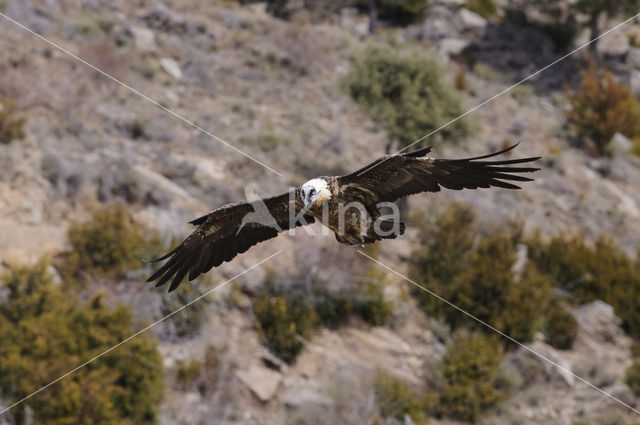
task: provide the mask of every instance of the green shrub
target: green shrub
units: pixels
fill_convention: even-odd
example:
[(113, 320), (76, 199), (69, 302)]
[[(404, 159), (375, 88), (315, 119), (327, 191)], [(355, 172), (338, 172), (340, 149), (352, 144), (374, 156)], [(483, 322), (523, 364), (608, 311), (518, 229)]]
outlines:
[(625, 382), (636, 396), (640, 398), (640, 357), (635, 357), (632, 363), (626, 371), (624, 380)]
[(111, 18), (102, 13), (87, 13), (76, 18), (75, 25), (77, 31), (84, 35), (91, 36), (96, 36), (101, 34), (110, 32), (115, 23)]
[[(211, 301), (211, 297), (204, 297), (172, 316), (171, 322), (167, 324), (170, 339), (190, 337), (195, 336), (206, 318), (207, 308)], [(165, 316), (177, 310), (181, 307), (200, 297), (208, 291), (209, 287), (206, 282), (206, 278), (201, 277), (193, 281), (184, 284), (180, 287), (180, 291), (176, 291), (169, 293), (165, 291), (162, 292), (162, 302), (160, 310), (161, 315)]]
[(518, 103), (522, 104), (531, 98), (534, 94), (534, 90), (532, 86), (528, 84), (520, 84), (511, 90), (510, 94)]
[(572, 314), (568, 311), (566, 307), (555, 301), (550, 307), (546, 315), (545, 326), (546, 340), (548, 344), (560, 349), (571, 349), (578, 332), (578, 323)]
[(303, 343), (299, 340), (298, 335), (309, 340), (316, 321), (315, 311), (308, 305), (303, 297), (295, 296), (276, 296), (266, 295), (253, 300), (253, 309), (256, 319), (256, 327), (261, 338), (278, 357), (288, 362), (293, 361), (303, 348)]
[(583, 236), (557, 236), (547, 243), (540, 242), (539, 238), (534, 238), (530, 243), (530, 258), (539, 270), (550, 278), (552, 284), (570, 292), (579, 304), (599, 299), (608, 303), (614, 307), (617, 316), (622, 319), (624, 328), (634, 337), (640, 337), (640, 271), (640, 265), (632, 260), (608, 238), (601, 237), (592, 245), (587, 244)]
[(383, 326), (391, 316), (393, 312), (393, 307), (390, 301), (385, 298), (383, 284), (378, 280), (366, 284), (356, 300), (355, 310), (364, 321), (374, 326)]
[(16, 116), (16, 105), (13, 100), (0, 96), (0, 144), (7, 144), (13, 140), (22, 138), (25, 136), (24, 127), (26, 121), (25, 118)]
[[(529, 341), (541, 320), (540, 312), (549, 300), (549, 289), (547, 280), (529, 266), (518, 282), (511, 270), (516, 260), (517, 245), (520, 240), (519, 231), (505, 232), (499, 230), (474, 244), (472, 231), (474, 216), (470, 208), (453, 203), (448, 209), (438, 216), (434, 230), (429, 232), (423, 229), (420, 246), (414, 253), (411, 266), (414, 279), (428, 289), (479, 319), (519, 341)], [(429, 314), (440, 316), (454, 329), (460, 326), (475, 328), (484, 332), (494, 332), (425, 291), (415, 288), (413, 292), (422, 308)]]
[(640, 156), (640, 137), (635, 137), (633, 140), (633, 145), (631, 149), (631, 153), (635, 155)]
[(275, 150), (280, 146), (289, 144), (289, 140), (287, 138), (277, 134), (271, 131), (264, 131), (250, 136), (242, 137), (241, 142), (248, 145), (256, 146), (265, 152), (270, 152)]
[(177, 383), (183, 387), (186, 387), (192, 383), (200, 376), (202, 365), (200, 361), (196, 359), (192, 359), (187, 361), (176, 361), (176, 379)]
[(318, 319), (319, 323), (330, 328), (336, 328), (344, 322), (349, 316), (356, 315), (372, 326), (383, 326), (393, 314), (393, 303), (386, 299), (384, 290), (386, 279), (386, 273), (372, 269), (365, 272), (363, 282), (359, 282), (355, 290), (329, 291), (323, 288), (314, 291), (312, 305)]
[(481, 413), (506, 397), (506, 393), (498, 385), (499, 366), (504, 357), (499, 341), (492, 337), (470, 335), (464, 332), (458, 332), (455, 341), (447, 348), (439, 368), (446, 384), (440, 389), (438, 409), (440, 414), (464, 421), (475, 421)]
[(178, 361), (176, 365), (176, 381), (180, 389), (184, 390), (188, 390), (192, 388), (196, 389), (203, 395), (210, 393), (214, 390), (219, 376), (220, 363), (219, 356), (219, 352), (217, 348), (210, 345), (205, 351), (203, 360), (194, 359), (183, 361)]
[(426, 424), (426, 420), (423, 401), (415, 392), (410, 389), (405, 382), (388, 374), (382, 370), (378, 370), (375, 378), (374, 387), (378, 412), (382, 419), (390, 418), (394, 418), (404, 422), (405, 415), (408, 415), (416, 425)]
[[(526, 26), (534, 28), (548, 35), (554, 42), (559, 51), (569, 48), (580, 30), (580, 28), (576, 20), (576, 14), (565, 0), (511, 0), (505, 10), (505, 18), (518, 26)], [(533, 9), (537, 12), (534, 14), (526, 14), (524, 10), (531, 10)]]
[(632, 139), (640, 136), (640, 104), (631, 91), (628, 85), (617, 82), (610, 71), (596, 66), (593, 60), (588, 70), (581, 71), (582, 83), (576, 92), (568, 94), (572, 109), (567, 112), (567, 119), (576, 129), (580, 135), (587, 138), (593, 142), (596, 154), (602, 155), (606, 152), (606, 148), (614, 135), (618, 132)]
[(499, 82), (503, 80), (503, 77), (500, 72), (490, 65), (482, 62), (478, 62), (474, 64), (473, 69), (474, 73), (479, 77), (487, 81), (494, 82)]
[[(424, 281), (433, 281), (446, 286), (463, 267), (473, 248), (474, 239), (472, 231), (476, 216), (470, 206), (453, 202), (442, 213), (438, 215), (433, 226), (429, 226), (433, 231), (424, 226), (420, 230), (419, 248), (413, 252), (411, 261), (412, 273), (417, 280)], [(431, 297), (426, 297), (420, 300), (425, 303), (430, 303)], [(434, 302), (431, 308), (435, 309), (441, 304)]]
[(498, 12), (498, 8), (493, 0), (465, 0), (464, 7), (476, 13), (486, 19), (491, 18), (496, 16)]
[[(365, 111), (384, 123), (392, 139), (404, 145), (410, 144), (458, 116), (463, 112), (460, 101), (459, 95), (443, 77), (442, 70), (433, 60), (419, 54), (405, 54), (390, 49), (370, 48), (356, 59), (353, 70), (345, 80), (347, 91), (360, 106)], [(462, 119), (441, 130), (442, 137), (457, 139), (469, 133), (468, 125)]]
[[(8, 291), (8, 302), (0, 304), (0, 340), (12, 342), (0, 344), (0, 396), (8, 402), (20, 400), (100, 353), (120, 342), (133, 333), (131, 309), (121, 305), (110, 309), (103, 300), (103, 294), (97, 294), (82, 305), (74, 294), (53, 283), (43, 262), (33, 267), (12, 268), (2, 279), (2, 284)], [(55, 425), (82, 423), (101, 424), (155, 424), (163, 383), (162, 361), (154, 341), (142, 334), (24, 402), (30, 407), (37, 423)], [(17, 423), (25, 423), (25, 407), (12, 410)]]
[(288, 19), (291, 14), (291, 7), (289, 0), (267, 0), (267, 12), (273, 16), (282, 19)]
[(145, 228), (134, 224), (131, 218), (122, 204), (113, 204), (98, 209), (93, 212), (90, 220), (83, 222), (72, 222), (68, 231), (68, 237), (72, 249), (67, 259), (68, 266), (72, 269), (80, 269), (92, 273), (100, 272), (121, 275), (128, 269), (140, 268), (141, 262), (148, 244), (145, 238)]
[(348, 317), (354, 313), (354, 301), (352, 295), (344, 292), (334, 292), (323, 289), (315, 292), (313, 304), (316, 315), (320, 324), (329, 328), (338, 328)]
[[(377, 12), (380, 19), (396, 25), (406, 25), (417, 22), (424, 18), (428, 5), (428, 0), (375, 0), (377, 5)], [(370, 0), (351, 0), (352, 4), (357, 7), (362, 11), (369, 11), (370, 4)]]

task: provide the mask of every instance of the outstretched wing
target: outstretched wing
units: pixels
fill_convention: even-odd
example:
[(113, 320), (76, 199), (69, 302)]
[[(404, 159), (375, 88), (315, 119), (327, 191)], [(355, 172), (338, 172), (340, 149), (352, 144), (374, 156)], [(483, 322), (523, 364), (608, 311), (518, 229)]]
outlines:
[(392, 202), (402, 197), (423, 192), (437, 192), (442, 187), (455, 190), (500, 187), (510, 189), (520, 189), (514, 182), (524, 182), (533, 180), (518, 174), (534, 172), (540, 169), (520, 166), (537, 160), (541, 157), (532, 157), (497, 161), (488, 159), (505, 153), (515, 148), (517, 144), (503, 150), (479, 157), (460, 159), (435, 159), (426, 156), (432, 148), (425, 148), (411, 152), (383, 157), (355, 172), (337, 179), (345, 196), (351, 196), (368, 205), (372, 205), (381, 202)]
[(309, 215), (303, 215), (304, 220), (299, 221), (295, 219), (302, 212), (303, 204), (299, 197), (299, 192), (296, 188), (295, 194), (288, 193), (250, 203), (240, 203), (225, 205), (189, 223), (200, 226), (173, 250), (161, 257), (150, 261), (155, 262), (170, 259), (146, 281), (157, 281), (156, 286), (160, 286), (172, 279), (169, 292), (175, 290), (188, 273), (189, 282), (198, 276), (246, 251), (255, 244), (275, 237), (282, 231), (314, 222), (314, 218)]

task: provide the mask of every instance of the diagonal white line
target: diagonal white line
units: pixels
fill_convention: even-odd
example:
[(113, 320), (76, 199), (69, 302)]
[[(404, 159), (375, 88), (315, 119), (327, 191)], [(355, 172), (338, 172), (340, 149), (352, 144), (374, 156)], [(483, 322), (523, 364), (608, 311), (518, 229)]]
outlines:
[(200, 131), (258, 164), (281, 177), (284, 176), (265, 164), (234, 146), (228, 142), (220, 138), (177, 113), (161, 104), (116, 78), (86, 61), (64, 48), (4, 14), (0, 12), (0, 16), (11, 22), (31, 34), (44, 41), (50, 45), (79, 61), (109, 79), (122, 86), (156, 106)]
[(368, 255), (360, 250), (355, 250), (362, 255), (417, 287), (457, 310), (505, 338), (530, 352), (540, 358), (548, 362), (559, 369), (571, 375), (588, 386), (598, 391), (613, 400), (624, 406), (640, 416), (640, 411), (636, 409), (612, 395), (603, 390), (550, 359), (523, 344), (489, 324), (478, 318), (435, 293), (431, 291), (395, 270)]
[(226, 285), (237, 278), (274, 257), (281, 253), (282, 249), (275, 253), (237, 274), (228, 280), (222, 283), (200, 296), (179, 308), (153, 323), (126, 338), (117, 344), (90, 359), (56, 379), (4, 409), (0, 412), (0, 416), (14, 407), (29, 399), (35, 395), (51, 386), (108, 353), (148, 330), (205, 297)]
[(479, 104), (443, 125), (415, 141), (409, 145), (401, 149), (392, 155), (387, 156), (384, 160), (366, 169), (358, 174), (359, 176), (385, 162), (391, 156), (401, 153), (411, 147), (470, 114), (520, 85), (531, 79), (557, 64), (570, 56), (602, 38), (614, 31), (618, 30), (640, 16), (640, 12), (635, 15), (611, 28), (597, 37), (580, 46), (530, 75)]

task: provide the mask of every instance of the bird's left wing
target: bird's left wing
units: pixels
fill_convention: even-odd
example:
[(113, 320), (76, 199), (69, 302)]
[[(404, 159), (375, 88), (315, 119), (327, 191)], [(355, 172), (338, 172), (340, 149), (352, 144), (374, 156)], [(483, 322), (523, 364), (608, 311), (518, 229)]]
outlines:
[(303, 215), (304, 220), (297, 220), (303, 208), (303, 204), (299, 197), (299, 190), (295, 189), (295, 193), (285, 193), (281, 195), (249, 203), (238, 203), (226, 205), (213, 211), (189, 223), (200, 226), (172, 251), (159, 258), (149, 261), (154, 262), (170, 259), (149, 277), (148, 281), (157, 281), (156, 286), (160, 286), (172, 279), (169, 291), (175, 290), (186, 275), (190, 281), (198, 276), (246, 251), (255, 244), (275, 237), (281, 232), (301, 225), (313, 223), (314, 219), (309, 215)]
[(486, 160), (505, 153), (515, 148), (517, 144), (502, 150), (483, 156), (461, 159), (439, 159), (427, 157), (430, 147), (411, 152), (383, 157), (355, 172), (338, 178), (341, 190), (345, 193), (369, 205), (373, 205), (379, 202), (392, 202), (402, 197), (423, 192), (437, 192), (442, 187), (455, 190), (500, 187), (510, 189), (520, 189), (514, 182), (524, 182), (533, 180), (519, 174), (533, 172), (540, 169), (521, 165), (535, 161), (540, 157), (532, 157), (503, 160)]

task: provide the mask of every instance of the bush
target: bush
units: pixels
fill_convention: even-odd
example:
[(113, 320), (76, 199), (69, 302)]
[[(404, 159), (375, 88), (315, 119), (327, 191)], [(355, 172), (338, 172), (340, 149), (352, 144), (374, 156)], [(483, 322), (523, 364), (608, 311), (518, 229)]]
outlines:
[(618, 132), (630, 138), (640, 137), (640, 105), (628, 85), (617, 82), (611, 72), (595, 65), (595, 61), (591, 61), (589, 69), (581, 71), (582, 79), (581, 85), (577, 91), (569, 95), (571, 109), (567, 113), (568, 120), (576, 129), (580, 135), (589, 139), (593, 142), (597, 155), (603, 155), (606, 151), (606, 147), (614, 135)]
[(256, 325), (259, 335), (270, 349), (279, 357), (288, 362), (293, 361), (303, 348), (303, 343), (298, 339), (299, 335), (306, 339), (310, 339), (316, 317), (314, 310), (306, 303), (304, 297), (294, 296), (276, 296), (266, 295), (254, 300), (253, 309), (256, 319)]
[(184, 389), (191, 384), (200, 376), (202, 365), (200, 361), (196, 359), (192, 359), (188, 361), (176, 361), (176, 380), (179, 385)]
[(286, 145), (290, 143), (287, 138), (270, 131), (264, 131), (250, 136), (246, 136), (241, 138), (241, 142), (248, 145), (253, 146), (259, 147), (262, 151), (266, 152), (270, 152), (276, 150), (279, 146)]
[(377, 281), (373, 281), (366, 284), (356, 300), (355, 309), (363, 320), (373, 326), (383, 326), (391, 316), (393, 312), (393, 307), (390, 301), (385, 298), (384, 291), (384, 286)]
[(220, 363), (218, 349), (213, 346), (208, 346), (205, 351), (203, 360), (193, 359), (186, 361), (178, 361), (176, 365), (176, 381), (180, 389), (184, 391), (188, 390), (192, 388), (196, 389), (203, 395), (211, 393), (214, 389), (219, 378)]
[(569, 292), (579, 304), (599, 299), (608, 303), (614, 307), (617, 316), (622, 319), (624, 328), (634, 337), (640, 337), (640, 271), (640, 265), (632, 260), (610, 240), (604, 237), (599, 238), (593, 246), (586, 243), (583, 236), (558, 236), (545, 244), (535, 237), (530, 243), (530, 258), (539, 270), (550, 278), (552, 284)]
[(22, 138), (25, 136), (24, 127), (26, 121), (25, 118), (16, 116), (16, 105), (13, 100), (0, 96), (0, 144), (7, 144), (16, 139)]
[(631, 149), (631, 153), (635, 155), (640, 156), (640, 137), (635, 137), (633, 140), (633, 145)]
[[(118, 343), (133, 333), (131, 309), (121, 305), (111, 309), (106, 305), (100, 293), (81, 305), (76, 296), (52, 282), (43, 262), (35, 266), (14, 268), (2, 278), (2, 284), (8, 291), (8, 302), (0, 304), (0, 340), (12, 342), (0, 344), (0, 395), (9, 402), (19, 400), (68, 372), (80, 364)], [(30, 407), (37, 423), (52, 425), (78, 423), (120, 424), (155, 424), (163, 385), (162, 361), (154, 341), (142, 334), (24, 402)], [(24, 409), (14, 409), (17, 423), (24, 423), (27, 414)]]
[(578, 332), (578, 323), (572, 314), (568, 311), (566, 307), (557, 302), (551, 304), (546, 316), (546, 323), (545, 327), (546, 335), (546, 342), (555, 347), (561, 349), (571, 349)]
[[(428, 5), (428, 0), (373, 0), (376, 2), (378, 17), (382, 20), (387, 21), (393, 24), (402, 26), (417, 22), (424, 18)], [(352, 4), (357, 7), (362, 11), (369, 11), (370, 4), (370, 0), (352, 0)]]
[[(580, 28), (576, 20), (576, 14), (569, 3), (563, 0), (511, 0), (508, 5), (505, 11), (505, 15), (506, 19), (520, 26), (529, 26), (547, 34), (553, 41), (559, 51), (569, 48), (580, 30)], [(524, 10), (532, 10), (533, 8), (537, 13), (527, 15)]]
[(90, 273), (109, 273), (121, 275), (128, 269), (139, 268), (150, 241), (145, 238), (145, 229), (134, 223), (122, 204), (113, 204), (98, 209), (93, 212), (90, 220), (83, 222), (72, 222), (68, 231), (68, 236), (72, 249), (67, 259), (69, 266), (73, 269), (80, 269)]
[[(462, 114), (462, 110), (459, 95), (443, 77), (442, 71), (434, 61), (423, 56), (415, 54), (409, 55), (388, 49), (370, 48), (356, 59), (353, 70), (345, 80), (347, 91), (362, 108), (376, 119), (382, 121), (388, 130), (392, 139), (404, 145), (408, 145)], [(441, 130), (442, 137), (457, 139), (469, 133), (468, 125), (462, 119)]]
[(444, 387), (440, 389), (438, 410), (440, 414), (464, 421), (475, 421), (481, 413), (506, 397), (506, 393), (500, 388), (498, 382), (499, 366), (504, 357), (500, 344), (494, 337), (474, 336), (460, 331), (456, 336), (455, 341), (447, 348), (439, 368), (445, 383)]
[[(163, 336), (163, 339), (168, 339), (175, 340), (196, 335), (207, 316), (207, 308), (211, 301), (211, 297), (204, 297), (172, 316), (170, 323), (165, 323), (168, 335)], [(169, 293), (165, 291), (162, 292), (162, 301), (160, 313), (163, 317), (177, 310), (181, 307), (190, 303), (207, 292), (209, 287), (204, 281), (207, 278), (201, 277), (200, 278), (182, 285), (180, 291), (176, 291)]]
[(488, 19), (496, 16), (498, 12), (498, 8), (493, 0), (465, 0), (464, 7), (472, 11), (486, 19)]
[(384, 371), (378, 370), (375, 378), (374, 387), (378, 411), (382, 419), (391, 418), (397, 419), (405, 423), (405, 415), (408, 415), (416, 425), (426, 424), (423, 400), (414, 392), (410, 389), (404, 381), (393, 377)]
[(330, 328), (336, 328), (344, 322), (349, 316), (356, 315), (372, 326), (383, 326), (393, 314), (393, 303), (386, 299), (384, 290), (386, 279), (386, 273), (372, 269), (364, 273), (364, 282), (359, 282), (355, 290), (344, 290), (336, 292), (329, 291), (323, 288), (314, 291), (312, 299), (312, 305), (318, 319), (319, 323)]
[(103, 33), (108, 33), (113, 29), (115, 22), (103, 13), (87, 13), (76, 18), (75, 25), (77, 31), (86, 36), (97, 36)]
[(335, 329), (339, 327), (347, 318), (353, 314), (355, 309), (353, 296), (345, 292), (334, 292), (323, 289), (314, 292), (313, 299), (313, 304), (316, 315), (320, 324), (326, 327)]
[[(468, 207), (453, 204), (437, 217), (435, 229), (432, 233), (422, 230), (421, 245), (414, 253), (411, 266), (414, 279), (428, 289), (479, 319), (491, 325), (520, 342), (530, 340), (540, 321), (540, 312), (549, 301), (549, 289), (547, 280), (529, 266), (517, 282), (512, 269), (516, 259), (517, 245), (521, 238), (519, 231), (497, 231), (474, 244), (472, 230), (474, 215)], [(426, 292), (416, 288), (413, 292), (423, 309), (429, 314), (440, 316), (453, 328), (461, 326), (475, 328), (485, 332), (494, 332), (469, 317)]]
[(635, 396), (640, 397), (640, 357), (634, 357), (632, 363), (626, 371), (624, 380), (625, 382), (633, 392)]

